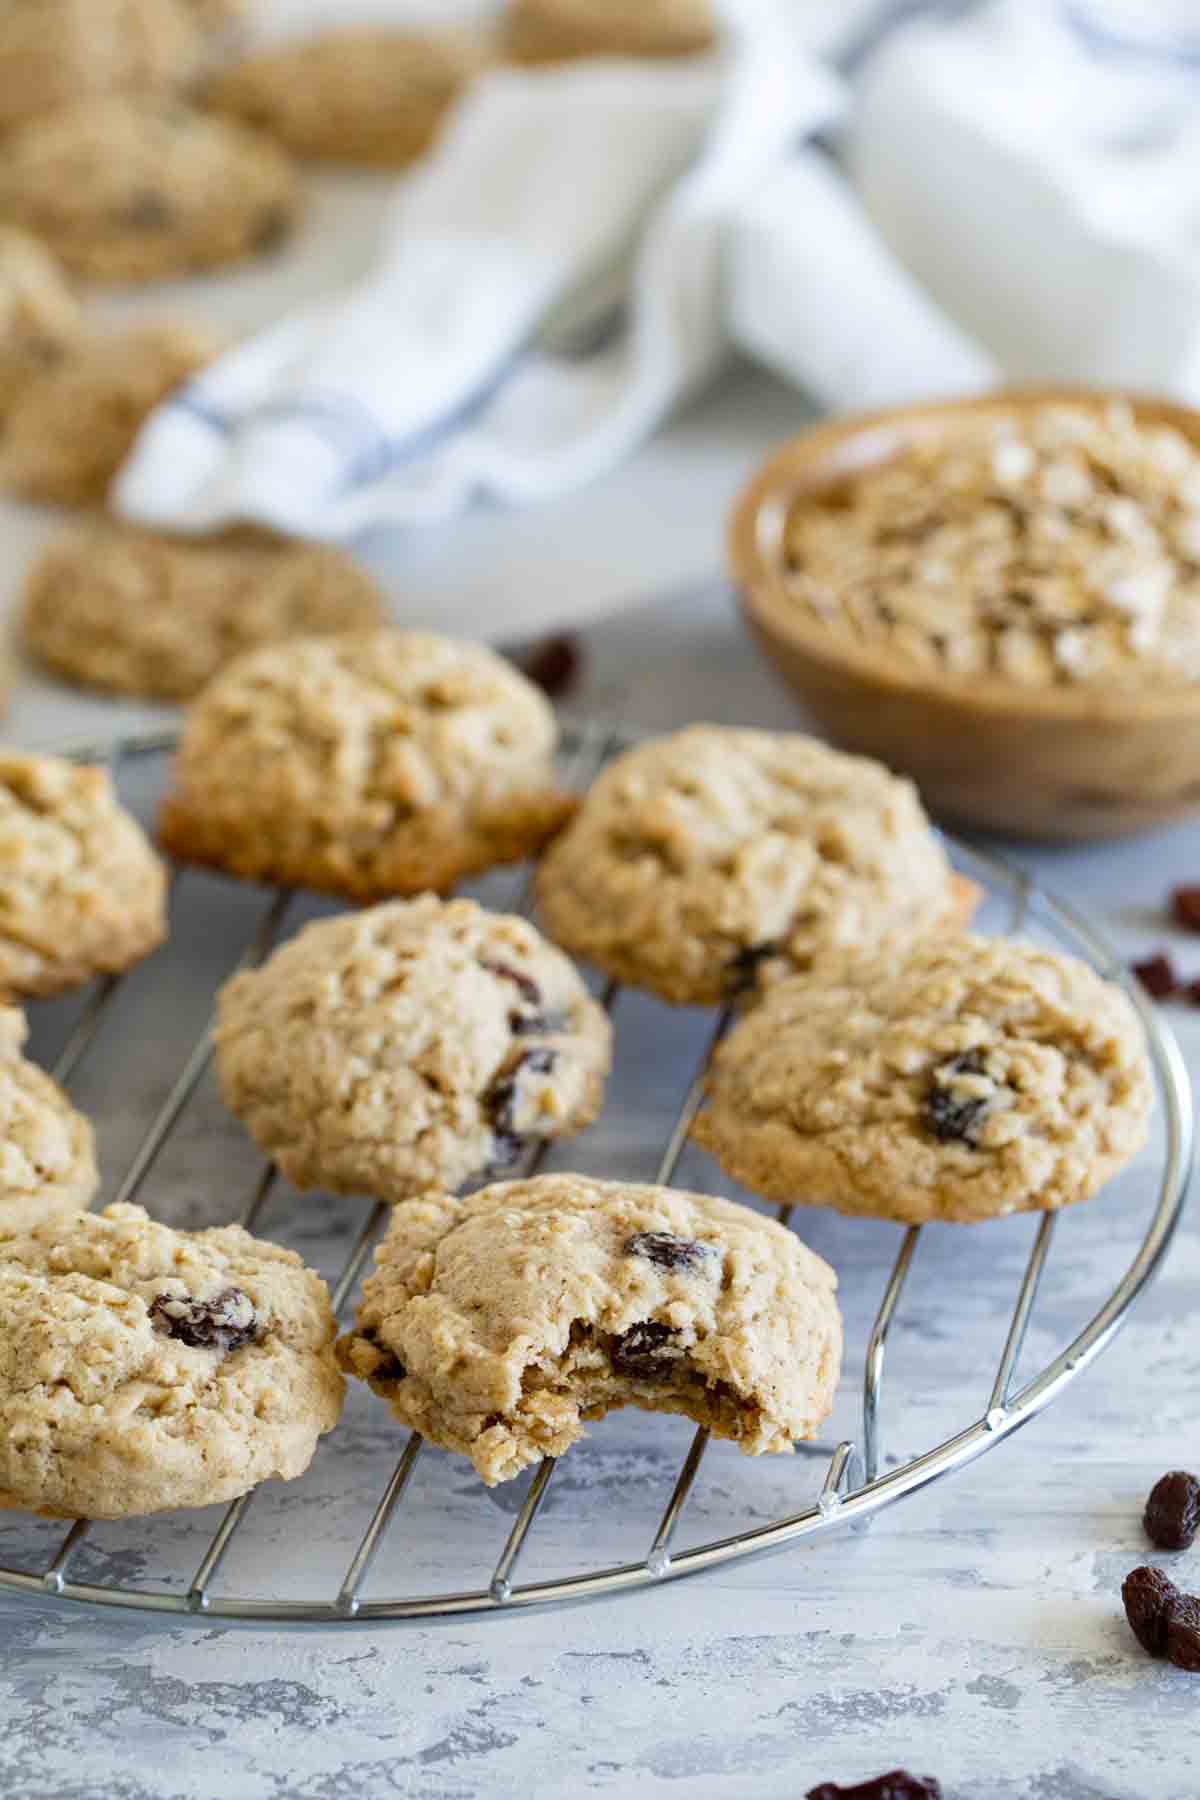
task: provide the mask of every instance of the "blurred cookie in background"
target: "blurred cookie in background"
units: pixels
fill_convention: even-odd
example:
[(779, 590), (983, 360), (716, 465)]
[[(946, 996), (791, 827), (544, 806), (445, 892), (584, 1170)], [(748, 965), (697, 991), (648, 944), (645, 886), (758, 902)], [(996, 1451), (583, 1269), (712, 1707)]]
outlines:
[(576, 802), (555, 771), (558, 724), (545, 696), (502, 658), (485, 647), (418, 631), (378, 630), (273, 643), (239, 657), (208, 684), (189, 709), (179, 741), (173, 785), (159, 814), (160, 837), (172, 854), (245, 879), (308, 887), (361, 903), (393, 896), (447, 891), (472, 874), (535, 854), (573, 812)]
[(98, 518), (68, 531), (48, 547), (32, 569), (26, 588), (21, 628), (25, 651), (56, 674), (81, 685), (145, 697), (180, 701), (191, 697), (230, 660), (241, 652), (294, 636), (369, 629), (384, 622), (384, 601), (373, 580), (344, 553), (329, 548), (278, 540), (245, 529), (198, 541), (172, 537)]
[(166, 871), (135, 818), (119, 802), (108, 769), (53, 756), (0, 751), (0, 992), (9, 997), (48, 997), (78, 987), (97, 975), (123, 971), (151, 953), (167, 936)]
[(481, 47), (464, 36), (361, 27), (329, 30), (311, 38), (263, 49), (245, 57), (216, 78), (206, 93), (209, 107), (271, 134), (298, 157), (395, 167), (414, 161), (430, 147), (449, 107), (482, 64)]
[(251, 11), (250, 0), (173, 0), (176, 4), (198, 24), (202, 32), (208, 35), (225, 34), (235, 29), (246, 21)]
[(88, 97), (117, 93), (146, 95), (180, 86), (196, 72), (201, 34), (192, 7), (180, 0), (25, 0), (0, 6), (0, 130)]
[(81, 309), (55, 259), (37, 239), (18, 229), (0, 226), (0, 426), (20, 389), (33, 376), (57, 363), (79, 334)]
[(292, 166), (278, 146), (262, 135), (171, 101), (107, 98), (82, 101), (24, 124), (8, 138), (0, 165), (0, 218), (41, 236), (73, 273), (102, 283), (134, 283), (218, 267), (273, 249), (289, 233), (299, 199)]
[(148, 415), (164, 397), (210, 361), (222, 347), (222, 339), (205, 328), (177, 323), (146, 325), (83, 339), (17, 389), (0, 446), (0, 483), (25, 498), (66, 505), (100, 503)]
[(553, 62), (591, 56), (667, 58), (697, 54), (711, 48), (716, 40), (716, 22), (709, 0), (511, 0), (501, 24), (502, 49), (510, 60), (528, 63)]

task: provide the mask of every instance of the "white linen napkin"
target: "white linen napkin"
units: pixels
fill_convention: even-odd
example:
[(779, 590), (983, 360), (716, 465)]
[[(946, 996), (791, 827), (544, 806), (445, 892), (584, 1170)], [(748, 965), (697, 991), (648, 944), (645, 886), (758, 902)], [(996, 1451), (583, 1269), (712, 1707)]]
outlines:
[(941, 310), (890, 253), (839, 169), (824, 150), (810, 147), (775, 168), (730, 226), (727, 248), (727, 325), (732, 338), (744, 349), (791, 380), (830, 410), (869, 409), (985, 389), (997, 380), (997, 362)]
[(1200, 396), (1200, 130), (1194, 122), (1200, 89), (1200, 22), (1194, 0), (995, 0), (957, 20), (924, 17), (887, 37), (864, 69), (847, 133), (846, 166), (874, 228), (937, 307), (987, 350), (1007, 377), (1138, 385), (1193, 400)]
[(1200, 86), (1200, 18), (1191, 0), (994, 0), (954, 17), (934, 8), (884, 33), (856, 83), (843, 138), (842, 169), (811, 148), (780, 166), (730, 227), (729, 329), (740, 344), (835, 409), (882, 406), (978, 389), (997, 379), (1073, 381), (1138, 387), (1200, 400), (1200, 127), (1193, 123)]
[[(807, 51), (787, 9), (766, 0), (745, 0), (732, 11), (730, 41), (722, 55), (659, 65), (614, 61), (490, 73), (464, 98), (432, 157), (402, 184), (375, 270), (359, 287), (285, 320), (236, 348), (160, 408), (145, 428), (113, 494), (118, 509), (142, 523), (198, 532), (244, 518), (310, 537), (342, 540), (370, 527), (446, 517), (478, 495), (528, 502), (574, 487), (622, 459), (686, 396), (713, 374), (726, 348), (719, 283), (722, 230), (796, 138), (832, 121), (841, 103), (840, 85)], [(563, 300), (611, 277), (613, 262), (635, 246), (624, 323), (586, 356), (557, 354), (536, 342), (539, 327)]]

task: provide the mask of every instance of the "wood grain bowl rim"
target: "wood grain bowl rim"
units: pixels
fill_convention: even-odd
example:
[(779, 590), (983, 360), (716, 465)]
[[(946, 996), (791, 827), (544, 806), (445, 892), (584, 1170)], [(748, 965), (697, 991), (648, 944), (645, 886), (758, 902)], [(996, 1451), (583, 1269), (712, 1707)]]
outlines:
[(1200, 718), (1200, 682), (1188, 687), (1136, 691), (1084, 686), (1032, 688), (991, 676), (933, 676), (889, 658), (886, 651), (847, 641), (803, 613), (787, 594), (780, 577), (780, 548), (785, 522), (798, 499), (889, 461), (905, 444), (953, 437), (966, 422), (1064, 403), (1098, 411), (1115, 403), (1127, 404), (1138, 421), (1174, 426), (1200, 451), (1200, 410), (1136, 391), (1062, 384), (1006, 386), (975, 395), (846, 415), (811, 426), (778, 447), (739, 493), (729, 524), (729, 554), (738, 603), (756, 633), (826, 671), (913, 698), (923, 694), (933, 703), (1018, 718), (1087, 724)]

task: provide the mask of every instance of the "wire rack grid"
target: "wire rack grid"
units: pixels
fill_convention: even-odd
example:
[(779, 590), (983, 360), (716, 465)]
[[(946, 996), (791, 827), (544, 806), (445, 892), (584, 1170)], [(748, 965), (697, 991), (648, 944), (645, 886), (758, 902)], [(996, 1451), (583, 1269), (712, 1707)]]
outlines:
[[(862, 1526), (878, 1511), (991, 1450), (1047, 1406), (1106, 1347), (1164, 1258), (1184, 1203), (1193, 1150), (1190, 1088), (1177, 1044), (1101, 935), (1068, 904), (1043, 892), (1019, 869), (974, 847), (952, 844), (955, 863), (1006, 903), (1006, 930), (1021, 931), (1034, 914), (1062, 942), (1127, 987), (1145, 1025), (1162, 1115), (1163, 1139), (1149, 1221), (1134, 1257), (1093, 1317), (1043, 1366), (1014, 1387), (1020, 1357), (1059, 1226), (1055, 1213), (1038, 1217), (989, 1391), (962, 1428), (885, 1471), (882, 1446), (887, 1351), (923, 1228), (905, 1230), (869, 1332), (864, 1363), (860, 1430), (831, 1449), (815, 1498), (803, 1508), (681, 1550), (673, 1548), (676, 1532), (709, 1446), (707, 1429), (696, 1429), (649, 1542), (635, 1559), (543, 1580), (518, 1582), (518, 1567), (556, 1472), (549, 1458), (533, 1474), (485, 1587), (367, 1598), (362, 1592), (376, 1555), (399, 1521), (424, 1446), (419, 1435), (410, 1434), (359, 1540), (348, 1552), (337, 1590), (321, 1601), (216, 1591), (217, 1575), (255, 1506), (254, 1490), (229, 1505), (184, 1586), (152, 1588), (71, 1578), (72, 1565), (93, 1527), (84, 1519), (71, 1524), (40, 1568), (0, 1565), (0, 1588), (96, 1605), (206, 1618), (324, 1624), (497, 1613), (646, 1588), (847, 1526)], [(124, 1202), (137, 1200), (209, 1069), (211, 1050), (207, 1025), (193, 1044), (111, 1197)], [(731, 1019), (727, 1008), (710, 1021), (689, 1086), (666, 1131), (656, 1179), (672, 1182), (701, 1098), (707, 1062)], [(53, 1073), (68, 1089), (97, 1040), (124, 978), (110, 977), (95, 983), (56, 1061)], [(569, 724), (564, 733), (567, 776), (582, 787), (627, 739), (612, 726)], [(131, 764), (164, 759), (176, 740), (174, 730), (130, 734), (113, 745), (73, 744), (67, 754), (108, 764), (118, 781)], [(355, 1236), (332, 1289), (335, 1310), (344, 1312), (389, 1209), (376, 1203)], [(239, 966), (252, 965), (267, 956), (283, 931), (294, 896), (280, 889), (267, 900)], [(276, 1181), (275, 1169), (263, 1166), (237, 1221), (253, 1229)], [(523, 874), (516, 908), (529, 910), (530, 876)], [(619, 990), (610, 982), (602, 997), (611, 1010)], [(535, 1152), (523, 1172), (533, 1172), (542, 1158)], [(794, 1209), (782, 1206), (777, 1215), (787, 1224)], [(173, 888), (188, 875), (176, 869)]]

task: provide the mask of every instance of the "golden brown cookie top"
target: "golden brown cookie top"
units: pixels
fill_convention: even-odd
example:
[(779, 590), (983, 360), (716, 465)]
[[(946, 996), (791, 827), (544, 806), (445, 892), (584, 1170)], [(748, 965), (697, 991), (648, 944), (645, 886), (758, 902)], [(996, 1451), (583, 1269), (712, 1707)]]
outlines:
[(694, 1135), (736, 1180), (772, 1198), (913, 1222), (942, 1218), (967, 1222), (1027, 1210), (1052, 1210), (1087, 1197), (1133, 1156), (1145, 1140), (1154, 1095), (1141, 1025), (1127, 995), (1075, 958), (1016, 940), (964, 934), (915, 946), (903, 958), (849, 959), (779, 983), (735, 1028), (717, 1052)]

